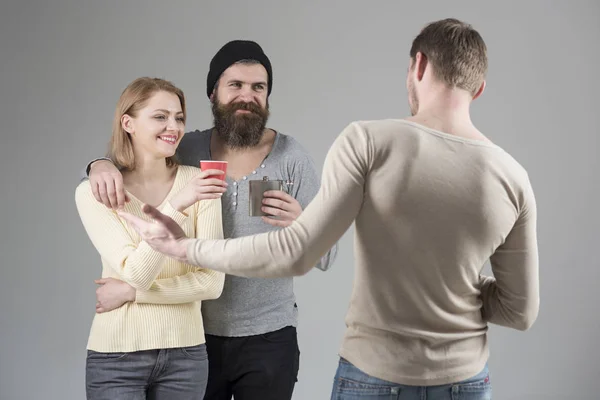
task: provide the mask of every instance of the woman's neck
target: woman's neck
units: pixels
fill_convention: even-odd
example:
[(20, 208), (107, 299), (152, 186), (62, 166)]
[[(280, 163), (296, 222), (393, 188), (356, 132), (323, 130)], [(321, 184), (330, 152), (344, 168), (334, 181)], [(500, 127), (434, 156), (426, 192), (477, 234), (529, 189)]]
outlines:
[(134, 169), (123, 174), (124, 181), (126, 185), (143, 185), (168, 182), (172, 179), (174, 171), (174, 167), (168, 167), (165, 159), (144, 159), (141, 157), (136, 158), (136, 164)]

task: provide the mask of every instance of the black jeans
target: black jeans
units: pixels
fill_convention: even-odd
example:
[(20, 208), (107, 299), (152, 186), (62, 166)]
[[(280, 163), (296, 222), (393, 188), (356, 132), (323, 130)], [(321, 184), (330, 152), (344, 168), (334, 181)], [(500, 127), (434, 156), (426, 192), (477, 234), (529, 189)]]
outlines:
[(210, 335), (206, 335), (206, 342), (209, 361), (209, 374), (208, 383), (204, 400), (231, 400), (232, 394), (236, 400), (291, 400), (299, 369), (299, 351), (296, 328), (289, 326), (279, 330), (260, 335), (241, 337), (222, 337)]

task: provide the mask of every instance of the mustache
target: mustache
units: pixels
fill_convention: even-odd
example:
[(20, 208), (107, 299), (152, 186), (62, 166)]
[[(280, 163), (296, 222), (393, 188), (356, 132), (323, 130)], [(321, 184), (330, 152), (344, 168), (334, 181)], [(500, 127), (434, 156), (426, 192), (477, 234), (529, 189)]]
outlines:
[(256, 114), (261, 114), (262, 110), (262, 108), (255, 103), (251, 102), (238, 102), (230, 104), (228, 108), (233, 112), (239, 110), (249, 111)]

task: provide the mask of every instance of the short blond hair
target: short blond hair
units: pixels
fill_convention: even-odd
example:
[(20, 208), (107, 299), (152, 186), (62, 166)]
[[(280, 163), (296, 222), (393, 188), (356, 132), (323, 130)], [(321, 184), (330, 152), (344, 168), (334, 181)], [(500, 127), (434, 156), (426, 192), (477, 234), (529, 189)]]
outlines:
[(488, 67), (487, 48), (482, 36), (469, 24), (453, 18), (448, 18), (427, 24), (413, 41), (409, 56), (414, 61), (418, 52), (422, 53), (433, 67), (434, 76), (450, 87), (456, 87), (466, 90), (475, 96), (485, 79)]
[[(174, 94), (179, 98), (185, 121), (187, 116), (185, 104), (185, 97), (183, 91), (169, 81), (158, 78), (142, 77), (136, 79), (127, 86), (122, 93), (118, 101), (115, 112), (112, 129), (112, 135), (107, 156), (112, 160), (116, 167), (120, 169), (133, 170), (135, 167), (135, 160), (131, 138), (130, 134), (123, 129), (121, 120), (124, 115), (128, 115), (135, 118), (140, 109), (144, 108), (151, 97), (158, 92), (162, 91)], [(171, 166), (179, 164), (174, 155), (166, 159), (167, 165)]]

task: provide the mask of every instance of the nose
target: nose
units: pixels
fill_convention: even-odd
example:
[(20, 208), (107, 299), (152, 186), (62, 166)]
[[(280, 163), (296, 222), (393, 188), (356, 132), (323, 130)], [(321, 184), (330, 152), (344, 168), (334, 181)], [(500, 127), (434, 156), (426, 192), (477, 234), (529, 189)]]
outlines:
[(174, 117), (172, 118), (168, 118), (167, 123), (167, 127), (165, 128), (169, 131), (173, 131), (177, 130), (177, 122), (175, 118)]
[(252, 89), (248, 85), (244, 85), (240, 91), (239, 94), (239, 99), (245, 102), (249, 102), (253, 101), (253, 93)]

